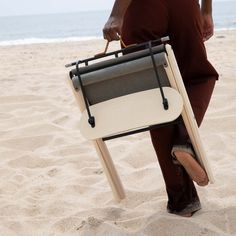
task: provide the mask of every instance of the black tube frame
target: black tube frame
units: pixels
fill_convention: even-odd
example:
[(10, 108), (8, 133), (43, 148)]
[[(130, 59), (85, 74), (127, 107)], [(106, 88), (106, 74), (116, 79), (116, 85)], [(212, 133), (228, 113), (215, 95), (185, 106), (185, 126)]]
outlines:
[[(128, 47), (123, 49), (97, 56), (92, 57), (84, 60), (79, 60), (75, 62), (66, 65), (66, 67), (74, 66), (75, 64), (76, 68), (73, 73), (71, 69), (70, 73), (70, 76), (71, 80), (74, 76), (78, 76), (78, 78), (80, 85), (82, 93), (88, 116), (88, 122), (91, 126), (93, 129), (95, 126), (95, 118), (91, 113), (89, 106), (90, 106), (88, 101), (81, 77), (81, 73), (79, 69), (79, 65), (84, 63), (86, 68), (87, 67), (89, 62), (101, 58), (114, 55), (117, 58), (120, 53), (125, 54), (126, 54), (132, 51), (132, 52), (140, 50), (148, 49), (149, 53), (147, 55), (137, 56), (137, 58), (136, 59), (150, 55), (152, 60), (153, 66), (159, 87), (160, 87), (161, 94), (163, 101), (163, 106), (166, 111), (168, 108), (168, 102), (164, 95), (158, 72), (154, 58), (154, 53), (152, 50), (152, 46), (156, 46), (157, 44), (160, 48), (160, 52), (159, 50), (158, 53), (162, 52), (166, 52), (164, 44), (158, 45), (161, 43), (165, 42), (169, 40), (169, 37), (164, 37), (166, 38), (163, 38)], [(133, 131), (104, 138), (104, 140), (107, 140), (136, 133), (146, 131), (152, 129), (157, 126), (153, 126), (145, 128), (144, 128)], [(128, 60), (123, 60), (119, 62), (114, 63), (114, 62), (108, 65), (100, 67), (99, 69), (102, 69), (108, 67), (112, 65), (120, 64), (130, 60), (131, 59), (126, 59)], [(168, 123), (162, 125), (167, 125), (172, 123), (174, 122), (170, 122)], [(158, 128), (161, 125), (157, 125)], [(92, 70), (88, 71), (91, 72)]]
[(183, 122), (182, 119), (181, 114), (177, 119), (173, 121), (160, 124), (156, 125), (149, 126), (144, 128), (142, 128), (135, 130), (129, 131), (124, 133), (116, 134), (118, 135), (113, 135), (106, 137), (102, 138), (103, 141), (106, 141), (130, 135), (139, 133), (152, 130), (155, 129), (168, 126), (170, 125), (181, 124)]

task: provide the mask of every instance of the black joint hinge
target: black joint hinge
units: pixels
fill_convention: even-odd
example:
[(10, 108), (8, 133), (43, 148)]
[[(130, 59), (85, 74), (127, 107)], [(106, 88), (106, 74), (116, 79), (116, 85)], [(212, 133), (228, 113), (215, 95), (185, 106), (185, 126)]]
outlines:
[(165, 110), (168, 110), (169, 108), (168, 100), (165, 98), (163, 100), (163, 105)]
[(95, 126), (95, 120), (94, 116), (90, 116), (88, 120), (88, 122), (91, 126), (93, 129)]

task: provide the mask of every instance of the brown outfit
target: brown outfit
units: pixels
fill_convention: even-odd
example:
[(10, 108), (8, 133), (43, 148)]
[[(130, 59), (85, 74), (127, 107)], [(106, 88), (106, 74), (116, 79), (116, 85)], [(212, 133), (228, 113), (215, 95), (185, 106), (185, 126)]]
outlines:
[[(201, 24), (201, 18), (199, 5), (197, 0), (133, 0), (126, 13), (122, 31), (122, 38), (127, 45), (135, 43), (140, 43), (166, 36), (170, 36), (170, 41), (176, 57), (177, 61), (198, 125), (202, 124), (201, 123), (209, 103), (210, 99), (218, 74), (207, 59), (206, 51), (204, 45)], [(200, 208), (200, 202), (194, 184), (182, 166), (176, 165), (172, 162), (171, 153), (172, 147), (177, 144), (186, 144), (189, 140), (187, 132), (183, 125), (174, 125), (151, 131), (152, 142), (158, 157), (159, 163), (165, 180), (168, 197), (168, 211), (172, 213), (183, 214), (196, 211)]]

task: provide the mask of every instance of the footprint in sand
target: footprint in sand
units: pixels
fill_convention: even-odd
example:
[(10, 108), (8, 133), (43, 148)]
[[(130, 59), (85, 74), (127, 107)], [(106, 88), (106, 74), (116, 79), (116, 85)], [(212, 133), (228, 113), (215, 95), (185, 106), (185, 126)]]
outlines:
[(16, 149), (20, 150), (29, 151), (33, 151), (38, 148), (45, 146), (48, 146), (53, 138), (53, 136), (51, 135), (42, 135), (40, 136), (34, 136), (28, 137), (16, 138), (1, 140), (0, 142), (0, 146), (10, 148), (14, 150)]
[(48, 167), (52, 165), (53, 165), (53, 161), (51, 159), (47, 159), (41, 158), (37, 156), (29, 155), (25, 155), (10, 161), (8, 163), (9, 166), (15, 168), (43, 168)]

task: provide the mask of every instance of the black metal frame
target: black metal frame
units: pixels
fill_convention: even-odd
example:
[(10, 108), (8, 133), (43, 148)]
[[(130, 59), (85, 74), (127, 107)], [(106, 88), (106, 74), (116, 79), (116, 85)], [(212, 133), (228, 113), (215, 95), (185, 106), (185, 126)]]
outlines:
[(130, 135), (139, 133), (152, 130), (155, 129), (168, 126), (170, 125), (179, 124), (183, 122), (181, 116), (179, 116), (176, 120), (169, 122), (164, 123), (156, 125), (149, 126), (144, 128), (139, 129), (130, 131), (124, 133), (116, 134), (118, 135), (113, 135), (106, 137), (102, 138), (103, 141), (106, 141)]
[[(79, 65), (80, 64), (85, 64), (85, 66), (89, 66), (89, 62), (105, 57), (110, 56), (115, 56), (115, 58), (119, 57), (119, 53), (123, 55), (128, 53), (132, 51), (137, 51), (141, 50), (146, 49), (149, 47), (148, 44), (150, 42), (146, 42), (126, 47), (119, 50), (103, 54), (99, 54), (99, 55), (88, 58), (83, 60), (79, 60)], [(151, 41), (150, 41), (152, 46), (163, 46), (163, 44), (169, 41), (169, 36), (165, 37)], [(78, 63), (78, 61), (76, 61), (65, 65), (66, 69), (67, 68), (74, 66)], [(165, 49), (166, 48), (162, 47), (162, 51), (165, 51)], [(112, 63), (112, 65), (116, 65), (116, 63)], [(124, 62), (126, 61), (122, 61), (122, 63)], [(101, 67), (100, 69), (102, 69)], [(90, 70), (89, 72), (91, 72)], [(75, 75), (74, 73), (73, 75)]]
[(93, 129), (95, 126), (95, 117), (91, 115), (91, 114), (90, 110), (89, 105), (86, 94), (82, 81), (79, 71), (79, 60), (76, 64), (76, 68), (77, 74), (81, 89), (82, 93), (86, 108), (88, 115), (89, 119), (88, 117), (88, 122), (91, 126)]
[(148, 45), (150, 54), (152, 61), (153, 66), (156, 77), (160, 90), (162, 98), (163, 104), (164, 109), (167, 110), (168, 110), (169, 106), (168, 104), (168, 100), (165, 97), (164, 93), (160, 79), (160, 76), (158, 72), (154, 56), (154, 53), (153, 53), (151, 41), (147, 43), (149, 44)]
[[(133, 52), (148, 49), (146, 53), (140, 56), (135, 57), (135, 59), (141, 58), (150, 55), (152, 62), (155, 74), (160, 90), (163, 102), (163, 106), (166, 111), (169, 108), (168, 101), (165, 97), (162, 84), (161, 85), (160, 76), (158, 72), (154, 57), (154, 53), (152, 49), (153, 46), (158, 46), (158, 52), (166, 52), (164, 43), (170, 40), (168, 36), (163, 38), (159, 39), (132, 46), (115, 51), (101, 55), (96, 56), (83, 60), (76, 61), (66, 65), (66, 67), (76, 66), (76, 68), (70, 71), (70, 78), (77, 76), (81, 88), (82, 94), (85, 104), (88, 116), (88, 122), (93, 129), (95, 126), (95, 117), (91, 113), (89, 106), (89, 104), (81, 77), (81, 75), (90, 72), (100, 69), (103, 69), (107, 67), (112, 66), (126, 62), (132, 60), (128, 58), (123, 60), (117, 61), (111, 60), (105, 65), (101, 65), (94, 68), (88, 68), (89, 62), (102, 58), (110, 56), (115, 56), (115, 58), (119, 58), (119, 54), (125, 55)], [(176, 124), (181, 122), (179, 118), (174, 121), (165, 123), (135, 130), (103, 138), (104, 141), (128, 135), (146, 131), (160, 127), (167, 126), (171, 124)], [(86, 66), (81, 69), (79, 67), (80, 64), (84, 64)]]

